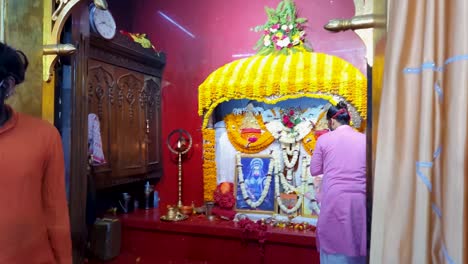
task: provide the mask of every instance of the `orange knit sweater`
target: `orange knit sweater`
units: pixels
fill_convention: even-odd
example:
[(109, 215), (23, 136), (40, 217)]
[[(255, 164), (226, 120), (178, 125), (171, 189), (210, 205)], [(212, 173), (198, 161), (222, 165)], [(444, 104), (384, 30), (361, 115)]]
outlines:
[(0, 263), (31, 264), (36, 263), (53, 264), (72, 263), (69, 221), (65, 189), (64, 162), (60, 135), (54, 127), (44, 121), (25, 115), (17, 113), (10, 109), (12, 116), (0, 129)]

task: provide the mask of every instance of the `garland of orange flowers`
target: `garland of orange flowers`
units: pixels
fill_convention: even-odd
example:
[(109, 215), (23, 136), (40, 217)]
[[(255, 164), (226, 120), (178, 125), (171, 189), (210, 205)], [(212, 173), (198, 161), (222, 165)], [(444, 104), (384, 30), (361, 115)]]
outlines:
[(273, 136), (266, 128), (261, 115), (256, 115), (255, 117), (260, 127), (263, 132), (261, 136), (254, 142), (250, 142), (246, 139), (241, 136), (240, 131), (241, 131), (240, 126), (244, 117), (243, 115), (228, 114), (224, 120), (226, 125), (227, 133), (229, 140), (235, 149), (240, 152), (248, 154), (252, 154), (257, 153), (265, 149), (273, 143), (275, 139)]
[(215, 130), (211, 128), (206, 128), (202, 130), (203, 140), (203, 170), (204, 192), (204, 201), (212, 201), (213, 199), (214, 192), (217, 186), (217, 173), (215, 157)]

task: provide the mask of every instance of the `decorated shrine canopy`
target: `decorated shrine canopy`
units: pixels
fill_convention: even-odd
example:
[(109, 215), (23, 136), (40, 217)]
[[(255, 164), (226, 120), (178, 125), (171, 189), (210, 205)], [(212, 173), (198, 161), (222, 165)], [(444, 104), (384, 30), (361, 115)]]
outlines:
[(223, 102), (235, 99), (249, 99), (272, 104), (284, 100), (305, 97), (325, 99), (336, 105), (335, 98), (339, 97), (354, 106), (362, 118), (366, 120), (367, 112), (367, 79), (356, 67), (342, 59), (331, 55), (304, 51), (293, 53), (289, 55), (269, 55), (263, 56), (257, 55), (247, 58), (234, 61), (219, 68), (209, 75), (207, 79), (199, 86), (199, 115), (203, 117), (203, 129), (207, 126), (209, 118), (216, 107)]

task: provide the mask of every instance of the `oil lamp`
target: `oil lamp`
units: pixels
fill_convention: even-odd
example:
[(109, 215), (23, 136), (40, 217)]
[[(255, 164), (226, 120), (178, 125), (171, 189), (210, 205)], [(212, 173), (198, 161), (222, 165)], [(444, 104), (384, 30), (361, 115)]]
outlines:
[[(174, 129), (169, 135), (167, 139), (167, 145), (169, 150), (173, 153), (178, 155), (178, 201), (177, 206), (179, 209), (183, 206), (182, 201), (182, 156), (190, 150), (192, 146), (192, 139), (190, 134), (186, 130), (180, 129)], [(176, 142), (173, 146), (172, 142)]]

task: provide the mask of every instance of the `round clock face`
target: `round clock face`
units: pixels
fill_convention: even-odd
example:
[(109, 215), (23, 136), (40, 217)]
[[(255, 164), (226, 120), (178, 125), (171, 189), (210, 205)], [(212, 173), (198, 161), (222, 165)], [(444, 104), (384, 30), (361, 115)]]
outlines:
[(115, 36), (116, 32), (116, 24), (114, 19), (111, 13), (107, 10), (103, 10), (99, 9), (94, 6), (93, 6), (90, 13), (91, 17), (91, 23), (93, 30), (104, 38), (107, 39), (111, 39)]

